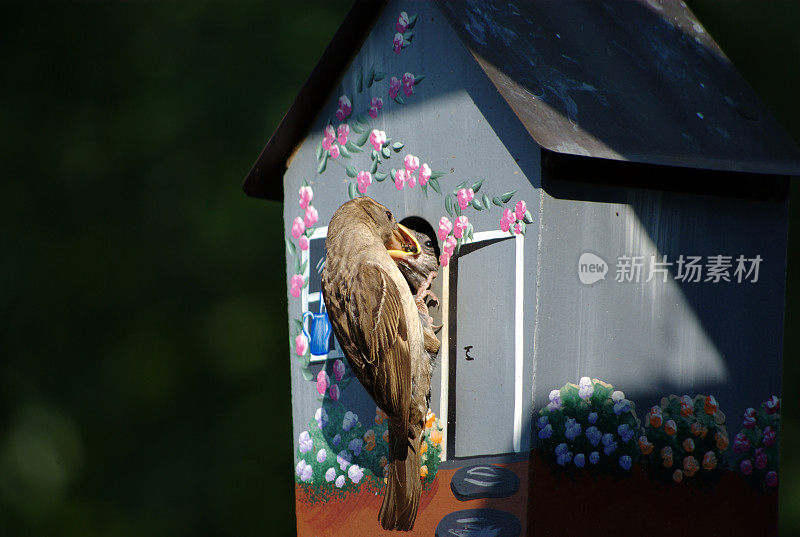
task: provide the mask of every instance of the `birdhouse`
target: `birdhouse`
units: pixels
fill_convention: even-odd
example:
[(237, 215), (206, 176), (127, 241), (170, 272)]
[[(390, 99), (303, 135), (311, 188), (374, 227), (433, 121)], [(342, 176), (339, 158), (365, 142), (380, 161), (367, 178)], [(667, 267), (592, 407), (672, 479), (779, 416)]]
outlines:
[(439, 264), (428, 304), (441, 346), (434, 362), (428, 413), (418, 450), (422, 494), (412, 532), (422, 535), (480, 534), (491, 527), (496, 535), (581, 535), (603, 528), (616, 535), (672, 535), (690, 531), (721, 535), (776, 534), (781, 371), (789, 177), (800, 174), (800, 152), (683, 2), (438, 2), (357, 0), (245, 181), (246, 194), (284, 202), (293, 423), (298, 535), (380, 535), (377, 518), (391, 457), (387, 442), (387, 415), (364, 390), (332, 330), (321, 288), (329, 221), (344, 202), (366, 195), (381, 204), (428, 245)]

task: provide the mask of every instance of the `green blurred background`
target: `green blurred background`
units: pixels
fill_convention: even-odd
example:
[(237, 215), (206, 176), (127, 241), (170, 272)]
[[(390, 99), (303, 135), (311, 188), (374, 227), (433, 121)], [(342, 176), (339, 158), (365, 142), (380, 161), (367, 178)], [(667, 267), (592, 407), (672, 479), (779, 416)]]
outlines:
[[(118, 536), (291, 535), (294, 531), (288, 347), (281, 204), (245, 198), (240, 183), (347, 12), (349, 1), (308, 3), (100, 3), (0, 6), (0, 241), (0, 536)], [(691, 1), (694, 11), (795, 140), (800, 140), (800, 4), (796, 2), (721, 2)], [(800, 213), (795, 202), (791, 217), (786, 329), (781, 480), (781, 535), (800, 535), (800, 408), (796, 383), (800, 345)]]

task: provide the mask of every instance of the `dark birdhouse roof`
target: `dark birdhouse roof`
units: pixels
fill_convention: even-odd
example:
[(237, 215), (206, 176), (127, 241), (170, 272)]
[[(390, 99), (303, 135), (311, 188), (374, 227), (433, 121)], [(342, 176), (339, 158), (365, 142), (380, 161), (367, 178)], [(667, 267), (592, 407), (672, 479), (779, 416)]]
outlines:
[[(651, 0), (616, 2), (591, 2), (583, 0), (555, 0), (531, 2), (438, 0), (436, 4), (468, 50), (537, 144), (556, 153), (651, 164), (778, 175), (800, 175), (800, 150), (763, 105), (717, 45), (683, 2)], [(246, 178), (244, 189), (251, 196), (282, 199), (282, 179), (289, 157), (307, 133), (325, 98), (365, 39), (380, 12), (374, 1), (357, 0), (298, 96)]]

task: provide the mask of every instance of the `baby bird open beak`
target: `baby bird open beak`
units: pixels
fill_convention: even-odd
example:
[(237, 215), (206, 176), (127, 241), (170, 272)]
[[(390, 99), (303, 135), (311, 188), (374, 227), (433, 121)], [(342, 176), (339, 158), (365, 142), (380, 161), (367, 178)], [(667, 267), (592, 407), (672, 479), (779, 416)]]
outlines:
[(393, 230), (392, 235), (386, 247), (390, 257), (395, 260), (403, 260), (411, 256), (419, 255), (421, 251), (420, 245), (410, 230), (401, 224), (397, 224), (397, 227)]

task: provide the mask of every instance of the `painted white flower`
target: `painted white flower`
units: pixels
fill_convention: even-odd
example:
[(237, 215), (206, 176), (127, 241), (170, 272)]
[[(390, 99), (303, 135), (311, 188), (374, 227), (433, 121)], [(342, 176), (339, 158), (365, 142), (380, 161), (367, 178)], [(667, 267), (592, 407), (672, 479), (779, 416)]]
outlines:
[(329, 420), (328, 415), (325, 409), (320, 407), (317, 410), (315, 414), (315, 419), (320, 429), (324, 428), (328, 423)]
[(301, 460), (296, 467), (296, 473), (300, 478), (303, 482), (307, 481), (311, 479), (313, 475), (313, 467), (307, 464), (305, 460)]
[(348, 446), (350, 450), (356, 457), (360, 455), (363, 445), (363, 440), (360, 438), (355, 438), (349, 442)]
[(341, 450), (337, 456), (337, 463), (339, 464), (342, 471), (346, 470), (349, 465), (351, 464), (352, 460), (352, 454), (346, 450)]
[(625, 399), (625, 395), (622, 391), (616, 390), (611, 395), (612, 401), (616, 403), (624, 399)]
[(579, 397), (585, 401), (590, 399), (594, 392), (594, 388), (591, 381), (590, 377), (582, 377), (579, 382)]
[(336, 480), (336, 473), (335, 469), (332, 467), (327, 470), (325, 474), (325, 478), (326, 482), (332, 482), (335, 478)]
[(358, 415), (350, 411), (347, 411), (344, 416), (343, 420), (342, 429), (346, 432), (350, 431), (358, 422)]
[(343, 487), (345, 483), (345, 479), (344, 475), (340, 475), (336, 478), (335, 482), (335, 486), (338, 488), (342, 488)]
[(324, 463), (327, 457), (327, 453), (325, 449), (324, 448), (319, 450), (316, 456), (317, 462), (322, 463)]
[(549, 403), (546, 408), (548, 411), (552, 411), (560, 409), (562, 405), (560, 394), (560, 390), (554, 388), (549, 394)]
[(313, 450), (313, 441), (309, 435), (308, 431), (303, 431), (299, 436), (299, 449), (300, 453), (304, 453)]
[(354, 464), (355, 465), (350, 466), (348, 470), (348, 475), (352, 482), (357, 484), (363, 477), (364, 473), (363, 469), (358, 466)]

